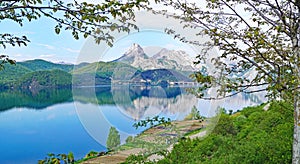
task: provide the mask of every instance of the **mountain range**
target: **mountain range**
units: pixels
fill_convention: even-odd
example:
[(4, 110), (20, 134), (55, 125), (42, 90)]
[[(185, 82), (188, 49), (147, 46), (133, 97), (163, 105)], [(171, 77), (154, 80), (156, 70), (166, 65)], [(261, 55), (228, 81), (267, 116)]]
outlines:
[(121, 56), (121, 57), (113, 61), (118, 62), (122, 62), (130, 65), (134, 67), (139, 68), (143, 70), (162, 69), (171, 69), (179, 71), (195, 71), (197, 68), (194, 66), (193, 61), (196, 61), (191, 57), (185, 51), (179, 50), (180, 51), (173, 50), (169, 50), (165, 48), (162, 49), (157, 53), (150, 57), (146, 54), (141, 46), (135, 43)]
[[(158, 85), (162, 84), (165, 85), (170, 81), (174, 82), (179, 81), (191, 81), (191, 79), (187, 76), (197, 68), (193, 66), (193, 60), (188, 54), (183, 51), (179, 51), (163, 49), (156, 54), (150, 57), (146, 54), (141, 46), (137, 44), (133, 44), (120, 58), (110, 62), (105, 62), (83, 63), (76, 65), (61, 63), (54, 63), (39, 59), (19, 62), (15, 65), (5, 64), (5, 70), (1, 72), (0, 81), (0, 88), (32, 88), (55, 87), (71, 87), (73, 85), (81, 86), (90, 85), (100, 85), (111, 84), (112, 81), (120, 81), (124, 80), (136, 82), (150, 82), (149, 85)], [(96, 81), (91, 81), (88, 77), (92, 76)], [(72, 82), (72, 76), (80, 77), (74, 79), (74, 77)]]

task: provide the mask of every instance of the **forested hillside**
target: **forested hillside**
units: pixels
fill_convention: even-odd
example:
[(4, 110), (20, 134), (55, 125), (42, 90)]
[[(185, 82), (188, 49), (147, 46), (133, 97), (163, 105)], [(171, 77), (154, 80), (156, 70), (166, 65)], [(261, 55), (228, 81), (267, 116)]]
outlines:
[(206, 137), (197, 139), (181, 138), (177, 144), (175, 144), (173, 150), (168, 153), (159, 153), (162, 154), (166, 154), (164, 158), (157, 162), (147, 161), (147, 156), (137, 155), (132, 155), (128, 157), (125, 163), (145, 163), (172, 164), (176, 163), (189, 164), (223, 164), (227, 163), (232, 164), (260, 164), (265, 163), (284, 164), (288, 164), (292, 162), (293, 122), (293, 106), (287, 102), (272, 102), (269, 108), (265, 107), (266, 104), (254, 107), (248, 107), (231, 115), (224, 112), (221, 115), (216, 126), (214, 127), (210, 125), (206, 128), (207, 132), (212, 131)]
[(173, 163), (176, 161), (176, 163), (221, 163), (219, 164), (228, 163), (291, 163), (292, 158), (293, 120), (293, 107), (291, 104), (284, 102), (274, 102), (267, 111), (263, 111), (263, 105), (256, 107), (248, 107), (243, 110), (232, 115), (222, 114), (217, 125), (213, 130), (212, 133), (203, 140), (199, 139), (192, 140), (188, 139), (183, 139), (176, 145), (171, 153), (164, 159), (158, 162), (162, 164)]
[[(120, 62), (105, 62), (83, 63), (78, 65), (58, 64), (43, 60), (37, 59), (23, 62), (19, 62), (15, 65), (5, 64), (5, 71), (1, 71), (0, 82), (0, 88), (28, 88), (51, 87), (69, 87), (73, 85), (80, 86), (87, 86), (91, 85), (91, 78), (95, 77), (94, 85), (111, 85), (112, 80), (119, 81), (129, 81), (138, 82), (151, 80), (151, 85), (159, 85), (164, 84), (168, 81), (191, 81), (187, 76), (175, 70), (165, 69), (141, 70), (127, 64)], [(77, 76), (72, 81), (73, 75)]]
[(57, 69), (68, 72), (72, 70), (74, 66), (73, 64), (60, 64), (54, 63), (39, 59), (34, 59), (36, 60), (30, 60), (22, 62), (18, 62), (17, 65), (21, 65), (33, 71), (50, 70)]
[[(73, 69), (74, 65), (58, 64), (50, 62), (44, 60), (36, 59), (37, 60), (32, 60), (21, 62), (17, 62), (16, 65), (5, 64), (5, 70), (1, 71), (0, 82), (0, 88), (15, 86), (18, 84), (22, 84), (27, 83), (24, 80), (32, 79), (38, 74), (44, 77), (46, 76), (53, 76), (54, 71), (53, 73), (52, 71), (52, 75), (49, 74), (51, 74), (50, 70), (58, 70), (66, 72), (66, 73)], [(55, 77), (58, 79), (62, 79), (64, 77)], [(39, 73), (34, 74), (34, 72), (36, 72), (39, 71)], [(51, 84), (55, 86), (56, 83)], [(45, 84), (47, 84), (44, 82), (40, 82)], [(68, 81), (68, 76), (66, 78)], [(56, 74), (59, 75), (61, 74)], [(31, 76), (33, 77), (28, 77)], [(42, 78), (37, 78), (40, 79)]]
[(51, 87), (56, 87), (60, 88), (71, 87), (72, 81), (72, 75), (71, 74), (61, 70), (46, 70), (44, 71), (37, 71), (25, 74), (25, 75), (20, 78), (18, 78), (18, 81), (13, 82), (11, 85), (12, 87), (29, 88)]

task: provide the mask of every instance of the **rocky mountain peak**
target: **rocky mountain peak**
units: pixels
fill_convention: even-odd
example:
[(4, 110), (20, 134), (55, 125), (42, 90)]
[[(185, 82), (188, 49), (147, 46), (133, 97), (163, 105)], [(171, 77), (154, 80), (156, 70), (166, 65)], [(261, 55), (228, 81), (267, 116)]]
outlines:
[(134, 43), (125, 53), (124, 55), (127, 56), (137, 56), (144, 55), (145, 53), (142, 47), (138, 44)]
[(140, 68), (145, 70), (154, 69), (173, 69), (183, 71), (194, 71), (195, 69), (194, 65), (193, 64), (193, 60), (185, 51), (179, 50), (180, 51), (175, 50), (171, 50), (164, 48), (161, 49), (158, 53), (151, 57), (147, 56), (144, 51), (142, 47), (138, 44), (134, 43), (123, 55), (123, 56), (116, 60), (114, 61), (118, 61), (123, 62), (129, 64), (134, 67)]

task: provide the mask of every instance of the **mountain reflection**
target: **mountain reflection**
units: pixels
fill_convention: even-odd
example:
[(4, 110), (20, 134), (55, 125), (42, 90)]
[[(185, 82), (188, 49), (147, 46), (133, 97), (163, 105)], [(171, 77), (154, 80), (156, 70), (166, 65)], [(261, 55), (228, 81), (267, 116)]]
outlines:
[(179, 107), (185, 104), (193, 104), (197, 102), (196, 98), (192, 94), (187, 97), (185, 89), (177, 87), (162, 88), (160, 87), (138, 87), (114, 86), (112, 87), (109, 86), (105, 87), (86, 87), (70, 89), (60, 89), (46, 88), (38, 91), (24, 90), (5, 90), (0, 92), (0, 111), (3, 111), (15, 108), (44, 109), (53, 105), (67, 102), (78, 101), (82, 103), (89, 103), (101, 105), (116, 105), (124, 110), (124, 112), (135, 118), (140, 118), (145, 114), (150, 107), (154, 107), (159, 111), (167, 113), (175, 113), (175, 111), (186, 107)]
[(196, 106), (198, 101), (196, 97), (187, 93), (184, 88), (174, 87), (165, 88), (157, 87), (141, 88), (139, 87), (126, 89), (122, 89), (118, 86), (112, 88), (112, 92), (114, 96), (114, 99), (118, 108), (122, 113), (135, 120), (140, 120), (141, 118), (152, 117), (161, 114), (166, 115), (185, 114), (191, 110), (193, 106)]
[[(10, 90), (0, 91), (0, 112), (15, 108), (24, 108), (41, 110), (53, 105), (58, 104), (76, 101), (85, 104), (92, 104), (102, 106), (108, 105), (117, 107), (120, 112), (135, 120), (139, 120), (143, 118), (150, 117), (160, 114), (161, 115), (176, 115), (181, 118), (190, 112), (193, 106), (201, 107), (201, 110), (207, 110), (211, 107), (203, 104), (208, 104), (205, 102), (199, 101), (194, 95), (187, 93), (185, 88), (175, 87), (168, 87), (164, 88), (156, 86), (147, 87), (143, 86), (116, 86), (91, 87), (84, 87), (69, 89), (61, 89), (45, 88), (39, 91), (23, 90)], [(228, 109), (232, 109), (235, 111), (245, 106), (260, 104), (265, 97), (261, 95), (249, 95), (241, 94), (225, 100), (224, 108)]]
[(3, 111), (8, 110), (14, 108), (19, 108), (23, 107), (33, 109), (43, 109), (53, 105), (56, 104), (67, 102), (71, 102), (72, 100), (72, 93), (70, 89), (57, 89), (50, 88), (46, 89), (43, 89), (38, 91), (24, 90), (10, 90), (0, 91), (0, 111)]

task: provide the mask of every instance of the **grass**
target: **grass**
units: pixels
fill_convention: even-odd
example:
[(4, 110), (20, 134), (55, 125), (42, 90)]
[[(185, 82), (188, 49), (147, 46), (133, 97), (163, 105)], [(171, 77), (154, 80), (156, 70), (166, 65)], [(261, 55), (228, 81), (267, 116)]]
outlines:
[[(160, 128), (158, 127), (163, 125), (161, 124), (157, 125), (148, 129), (147, 129), (133, 138), (133, 140), (118, 147), (117, 149), (113, 150), (113, 152), (124, 151), (137, 148), (141, 148), (144, 149), (144, 155), (149, 155), (154, 154), (162, 150), (166, 150), (170, 145), (172, 143), (178, 142), (177, 141), (178, 137), (182, 136), (187, 136), (199, 133), (203, 130), (203, 128), (199, 128), (201, 127), (199, 122), (191, 123), (187, 122), (185, 122), (189, 120), (184, 120), (185, 123), (179, 122), (174, 122), (170, 125), (164, 128)], [(81, 163), (97, 157), (89, 157), (76, 162), (77, 163)], [(194, 130), (188, 131), (189, 127), (199, 126), (200, 127)], [(166, 134), (168, 133), (172, 134), (176, 134), (179, 136), (165, 136), (162, 134)], [(184, 133), (182, 134), (178, 134), (183, 131)]]
[(89, 157), (78, 160), (76, 160), (74, 164), (79, 164), (83, 162), (87, 161), (91, 159), (97, 158), (99, 156), (92, 156), (94, 157)]
[(200, 128), (195, 130), (185, 133), (187, 134), (184, 134), (185, 137), (189, 136), (200, 133), (200, 132), (204, 131), (204, 128)]

